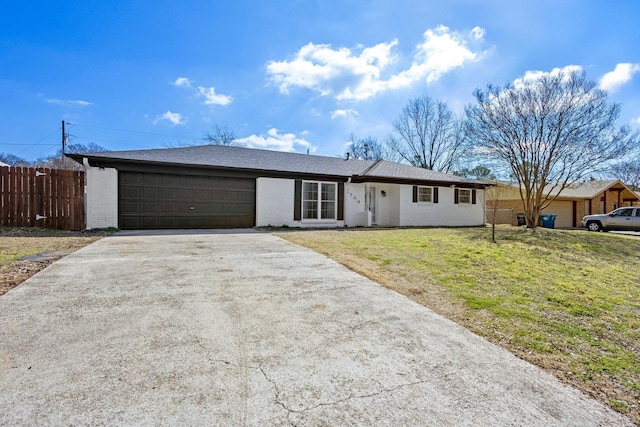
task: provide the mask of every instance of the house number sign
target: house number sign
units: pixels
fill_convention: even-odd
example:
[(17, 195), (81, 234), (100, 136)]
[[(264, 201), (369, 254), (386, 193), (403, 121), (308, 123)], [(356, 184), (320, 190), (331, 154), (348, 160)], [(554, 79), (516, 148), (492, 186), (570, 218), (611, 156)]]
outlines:
[(346, 192), (347, 196), (352, 198), (354, 200), (359, 204), (361, 203), (360, 199), (348, 188), (347, 187)]

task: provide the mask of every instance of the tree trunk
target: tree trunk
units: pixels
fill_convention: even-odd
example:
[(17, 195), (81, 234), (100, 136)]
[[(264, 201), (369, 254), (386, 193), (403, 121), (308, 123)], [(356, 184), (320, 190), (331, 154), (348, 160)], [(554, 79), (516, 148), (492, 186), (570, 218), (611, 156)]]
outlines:
[(525, 213), (526, 223), (526, 227), (532, 229), (536, 229), (537, 227), (538, 220), (539, 214), (539, 209), (538, 209), (532, 204), (528, 208)]

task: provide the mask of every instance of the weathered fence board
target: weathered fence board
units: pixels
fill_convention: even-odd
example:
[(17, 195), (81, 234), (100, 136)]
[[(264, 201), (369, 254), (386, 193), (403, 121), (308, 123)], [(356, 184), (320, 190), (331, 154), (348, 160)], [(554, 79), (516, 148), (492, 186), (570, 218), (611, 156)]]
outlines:
[[(495, 213), (495, 224), (512, 224), (514, 220), (513, 209), (498, 209)], [(486, 207), (486, 223), (493, 223), (494, 215), (494, 208), (490, 207)]]
[(0, 226), (25, 227), (37, 227), (70, 230), (81, 230), (85, 228), (84, 198), (84, 187), (85, 183), (84, 172), (66, 170), (43, 168), (0, 167)]

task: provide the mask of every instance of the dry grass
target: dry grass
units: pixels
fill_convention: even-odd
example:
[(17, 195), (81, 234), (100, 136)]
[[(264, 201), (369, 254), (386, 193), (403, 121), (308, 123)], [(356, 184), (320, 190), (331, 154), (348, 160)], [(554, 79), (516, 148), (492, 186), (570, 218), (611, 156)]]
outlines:
[[(105, 232), (88, 233), (59, 231), (31, 228), (0, 228), (0, 296), (7, 292), (41, 270), (45, 268), (56, 259), (83, 247), (99, 239), (109, 233)], [(24, 257), (40, 254), (53, 251), (57, 255), (45, 260), (20, 260)]]
[(511, 351), (518, 356), (550, 371), (563, 381), (575, 385), (604, 403), (630, 416), (636, 423), (640, 423), (640, 268), (640, 239), (633, 236), (541, 229), (535, 232), (509, 227), (498, 229), (498, 244), (491, 243), (490, 229), (420, 229), (307, 231), (280, 233), (280, 237), (316, 250), (434, 310)]

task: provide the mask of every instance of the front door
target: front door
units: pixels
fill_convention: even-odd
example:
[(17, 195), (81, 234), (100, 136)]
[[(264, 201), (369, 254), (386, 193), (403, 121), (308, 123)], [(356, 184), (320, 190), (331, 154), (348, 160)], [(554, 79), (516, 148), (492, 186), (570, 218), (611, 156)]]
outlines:
[(371, 220), (371, 225), (376, 224), (376, 188), (369, 185), (366, 195), (366, 201), (367, 211), (370, 212)]

